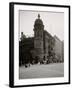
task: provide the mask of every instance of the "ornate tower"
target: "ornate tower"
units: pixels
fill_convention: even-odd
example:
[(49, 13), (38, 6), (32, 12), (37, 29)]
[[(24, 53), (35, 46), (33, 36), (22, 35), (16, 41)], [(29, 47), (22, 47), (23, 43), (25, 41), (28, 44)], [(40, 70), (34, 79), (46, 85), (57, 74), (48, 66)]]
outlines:
[(35, 20), (34, 27), (34, 46), (36, 54), (36, 56), (38, 56), (40, 61), (43, 60), (43, 53), (44, 55), (43, 46), (43, 36), (44, 26), (42, 20), (40, 18), (40, 14), (38, 14), (38, 18)]

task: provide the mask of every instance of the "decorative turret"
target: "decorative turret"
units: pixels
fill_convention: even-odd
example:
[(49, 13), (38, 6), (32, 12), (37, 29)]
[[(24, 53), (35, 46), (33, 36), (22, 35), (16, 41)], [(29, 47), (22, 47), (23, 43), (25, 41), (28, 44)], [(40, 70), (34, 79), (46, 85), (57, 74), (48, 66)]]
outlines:
[(40, 18), (40, 14), (38, 14), (38, 17), (35, 21), (34, 28), (38, 26), (38, 27), (42, 27), (38, 29), (43, 29), (44, 27), (43, 22)]
[(38, 19), (40, 19), (40, 14), (38, 14)]
[(40, 14), (38, 14), (38, 19), (35, 20), (35, 25), (38, 24), (43, 25), (43, 22), (40, 18)]
[(35, 20), (34, 27), (34, 47), (37, 53), (36, 55), (40, 58), (41, 61), (43, 58), (43, 35), (44, 27), (43, 22), (40, 18), (40, 14), (38, 14), (38, 18)]
[(37, 37), (38, 38), (39, 36), (42, 40), (43, 34), (44, 27), (43, 22), (40, 18), (40, 14), (38, 14), (38, 18), (35, 20), (34, 27), (34, 31), (35, 39)]

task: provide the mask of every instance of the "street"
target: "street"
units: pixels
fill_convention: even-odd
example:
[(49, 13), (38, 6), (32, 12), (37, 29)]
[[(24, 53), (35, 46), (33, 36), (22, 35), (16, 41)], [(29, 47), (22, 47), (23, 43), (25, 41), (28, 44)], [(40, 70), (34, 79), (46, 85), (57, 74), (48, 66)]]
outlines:
[(23, 66), (19, 67), (19, 79), (23, 79), (36, 78), (42, 78), (55, 77), (63, 77), (64, 75), (64, 63), (50, 63), (52, 64), (48, 64), (44, 65), (45, 64), (39, 65), (40, 64), (34, 65), (29, 66), (31, 67), (26, 68)]

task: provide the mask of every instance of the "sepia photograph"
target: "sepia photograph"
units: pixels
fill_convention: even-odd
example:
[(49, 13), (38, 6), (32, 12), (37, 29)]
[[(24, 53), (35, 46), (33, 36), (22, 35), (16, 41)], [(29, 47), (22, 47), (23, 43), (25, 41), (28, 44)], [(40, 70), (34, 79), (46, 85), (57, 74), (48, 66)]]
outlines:
[(33, 11), (24, 11), (20, 10), (19, 13), (19, 79), (23, 79), (36, 78), (42, 78), (59, 77), (64, 77), (64, 47), (63, 49), (64, 45), (64, 13), (62, 12), (47, 12), (43, 11), (45, 12)]
[(25, 3), (17, 3), (11, 2), (10, 5), (10, 45), (10, 52), (9, 71), (9, 86), (12, 87), (19, 87), (32, 86), (36, 86), (53, 85), (70, 84), (70, 6), (62, 5), (55, 5), (43, 4)]

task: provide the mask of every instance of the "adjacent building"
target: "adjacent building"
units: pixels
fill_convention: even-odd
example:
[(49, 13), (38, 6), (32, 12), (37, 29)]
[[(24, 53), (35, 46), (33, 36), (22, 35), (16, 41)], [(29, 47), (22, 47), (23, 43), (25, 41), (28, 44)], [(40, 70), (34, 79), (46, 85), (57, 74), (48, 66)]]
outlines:
[(56, 59), (57, 57), (58, 62), (62, 62), (63, 60), (63, 52), (64, 54), (63, 49), (63, 43), (56, 35), (54, 36), (55, 42), (54, 50), (55, 54)]

